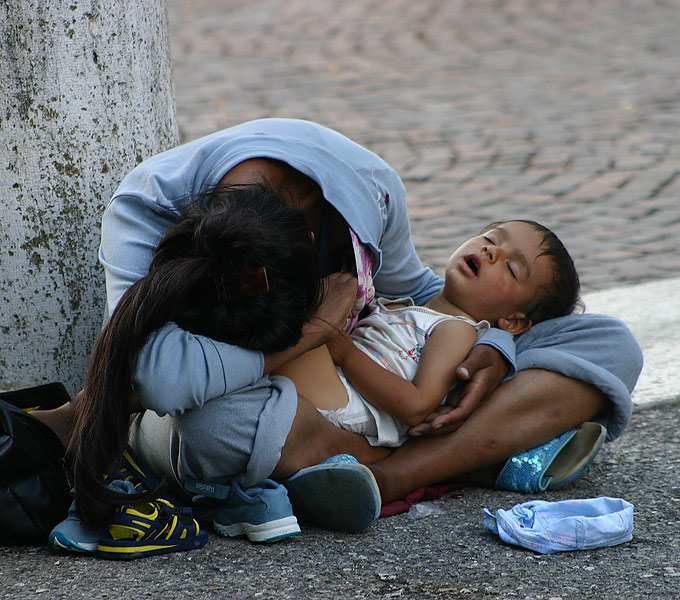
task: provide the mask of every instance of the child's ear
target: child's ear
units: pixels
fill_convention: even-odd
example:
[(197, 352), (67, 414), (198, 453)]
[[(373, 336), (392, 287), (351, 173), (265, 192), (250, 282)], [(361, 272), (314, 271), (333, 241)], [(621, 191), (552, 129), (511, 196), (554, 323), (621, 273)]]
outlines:
[(531, 319), (527, 318), (525, 314), (521, 313), (515, 313), (506, 317), (498, 319), (497, 327), (514, 335), (518, 335), (525, 332), (531, 328), (532, 324)]

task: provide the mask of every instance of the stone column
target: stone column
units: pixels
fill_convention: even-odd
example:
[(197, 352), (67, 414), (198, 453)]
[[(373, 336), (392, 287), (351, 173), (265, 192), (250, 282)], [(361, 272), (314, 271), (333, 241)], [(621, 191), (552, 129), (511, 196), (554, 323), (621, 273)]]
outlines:
[(102, 271), (97, 262), (100, 222), (104, 207), (123, 176), (143, 159), (177, 144), (178, 139), (165, 0), (5, 0), (0, 3), (0, 245), (0, 389), (11, 389), (56, 380), (63, 381), (71, 393), (77, 392), (83, 384), (91, 348), (102, 323), (105, 291)]

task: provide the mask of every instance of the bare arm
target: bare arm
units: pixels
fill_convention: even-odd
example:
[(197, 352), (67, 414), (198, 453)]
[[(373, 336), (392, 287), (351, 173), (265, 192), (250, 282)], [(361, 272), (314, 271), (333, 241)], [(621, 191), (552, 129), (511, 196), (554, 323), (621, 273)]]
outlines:
[(344, 374), (367, 400), (401, 421), (411, 425), (421, 423), (439, 404), (451, 388), (456, 378), (456, 368), (465, 357), (476, 340), (476, 333), (473, 327), (463, 321), (445, 321), (436, 326), (422, 352), (417, 372), (413, 381), (409, 381), (385, 369), (354, 345), (348, 336), (338, 335), (328, 344), (335, 363), (340, 366)]

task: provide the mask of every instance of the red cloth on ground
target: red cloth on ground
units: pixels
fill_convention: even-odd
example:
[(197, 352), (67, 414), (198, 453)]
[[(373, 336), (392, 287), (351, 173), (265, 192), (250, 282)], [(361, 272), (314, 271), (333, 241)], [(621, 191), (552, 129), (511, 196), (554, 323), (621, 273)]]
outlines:
[(443, 495), (452, 489), (458, 489), (464, 486), (457, 484), (435, 484), (435, 485), (420, 487), (409, 494), (402, 500), (392, 502), (383, 506), (381, 512), (380, 517), (388, 517), (403, 513), (409, 510), (412, 505), (420, 501), (440, 499)]

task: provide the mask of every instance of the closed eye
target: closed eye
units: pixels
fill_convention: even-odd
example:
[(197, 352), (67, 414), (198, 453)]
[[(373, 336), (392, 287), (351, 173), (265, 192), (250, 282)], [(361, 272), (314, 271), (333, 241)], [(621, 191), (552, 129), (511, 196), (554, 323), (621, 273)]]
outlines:
[(490, 238), (488, 236), (484, 235), (485, 236), (482, 236), (484, 240), (488, 242), (492, 245), (496, 245), (494, 241)]
[(517, 278), (516, 274), (510, 263), (507, 263), (507, 267), (511, 275), (514, 279), (518, 279)]

